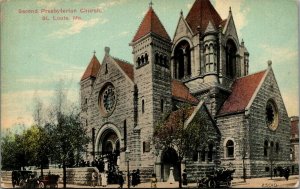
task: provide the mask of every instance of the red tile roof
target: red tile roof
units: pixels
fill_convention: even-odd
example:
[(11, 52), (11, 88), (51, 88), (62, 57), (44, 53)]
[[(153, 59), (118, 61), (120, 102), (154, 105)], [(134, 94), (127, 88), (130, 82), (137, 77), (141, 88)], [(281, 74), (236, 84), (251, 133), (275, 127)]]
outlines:
[(299, 118), (295, 118), (297, 119), (292, 119), (291, 122), (291, 134), (292, 138), (295, 138), (295, 135), (299, 136), (299, 126), (298, 128), (299, 122)]
[(95, 55), (94, 55), (91, 60), (82, 77), (81, 80), (82, 82), (85, 78), (86, 79), (90, 77), (96, 77), (98, 72), (99, 71), (101, 66), (100, 63)]
[(183, 123), (188, 120), (188, 119), (192, 114), (194, 111), (196, 107), (194, 106), (190, 106), (192, 107), (183, 107), (177, 110), (172, 112), (167, 116), (165, 121), (163, 122), (163, 126), (158, 130), (155, 131), (154, 135), (155, 135), (160, 138), (163, 138), (169, 135), (173, 135), (178, 131), (179, 131), (184, 128), (184, 124)]
[(192, 95), (191, 95), (187, 86), (183, 83), (177, 80), (172, 80), (172, 94), (173, 98), (174, 98), (181, 101), (188, 102), (194, 104), (200, 103), (199, 102), (199, 100)]
[(134, 80), (134, 76), (133, 65), (125, 61), (121, 60), (117, 58), (113, 58), (120, 67), (132, 81)]
[(240, 78), (235, 81), (232, 86), (232, 91), (230, 95), (224, 103), (220, 110), (218, 114), (222, 115), (230, 113), (239, 112), (245, 110), (246, 107), (251, 99), (252, 95), (253, 96), (256, 89), (263, 78), (263, 77), (266, 72), (266, 70), (260, 72)]
[(141, 38), (150, 33), (154, 33), (168, 40), (171, 40), (169, 36), (164, 27), (160, 21), (158, 17), (152, 8), (153, 7), (150, 7), (144, 18), (139, 27), (132, 41), (133, 42), (134, 42)]
[(199, 25), (200, 27), (201, 32), (204, 32), (206, 29), (210, 20), (215, 27), (218, 27), (222, 21), (221, 17), (220, 16), (214, 8), (212, 4), (211, 4), (209, 0), (196, 0), (193, 5), (188, 14), (186, 18), (186, 20), (190, 27), (194, 33), (198, 33), (197, 28)]

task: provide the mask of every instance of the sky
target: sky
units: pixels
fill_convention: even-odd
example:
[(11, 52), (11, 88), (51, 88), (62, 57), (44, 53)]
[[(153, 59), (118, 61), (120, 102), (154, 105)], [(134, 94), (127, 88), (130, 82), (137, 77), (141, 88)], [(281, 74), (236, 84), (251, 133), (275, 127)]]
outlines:
[[(1, 0), (0, 30), (1, 40), (1, 130), (18, 128), (20, 124), (27, 126), (33, 125), (33, 107), (34, 99), (39, 98), (46, 107), (53, 102), (54, 93), (60, 80), (63, 80), (68, 92), (67, 96), (69, 101), (79, 103), (79, 84), (81, 77), (92, 57), (94, 50), (101, 63), (104, 56), (104, 50), (106, 46), (110, 47), (110, 55), (132, 62), (132, 50), (129, 45), (143, 18), (148, 9), (150, 0), (54, 0), (50, 1), (44, 0)], [(272, 59), (272, 66), (289, 116), (299, 115), (298, 72), (298, 17), (296, 0), (210, 0), (220, 15), (224, 19), (228, 18), (229, 7), (231, 7), (240, 42), (243, 39), (250, 54), (250, 74), (267, 68), (267, 61)], [(185, 17), (195, 0), (153, 0), (153, 8), (163, 24), (172, 39), (182, 10)], [(64, 9), (68, 11), (64, 13), (46, 13), (41, 10), (54, 10)], [(80, 10), (92, 9), (97, 11), (87, 13)]]

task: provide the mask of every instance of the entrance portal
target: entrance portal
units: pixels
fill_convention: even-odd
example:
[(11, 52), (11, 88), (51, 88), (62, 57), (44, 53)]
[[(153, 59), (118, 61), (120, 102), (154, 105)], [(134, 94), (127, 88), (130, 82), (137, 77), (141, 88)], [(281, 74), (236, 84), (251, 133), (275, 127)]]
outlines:
[(178, 160), (178, 156), (176, 152), (173, 148), (167, 148), (169, 149), (165, 149), (162, 153), (161, 160), (161, 179), (162, 177), (163, 181), (167, 181), (169, 177), (170, 172), (170, 168), (173, 167), (173, 172), (175, 180), (178, 181), (180, 176), (178, 167), (179, 163)]

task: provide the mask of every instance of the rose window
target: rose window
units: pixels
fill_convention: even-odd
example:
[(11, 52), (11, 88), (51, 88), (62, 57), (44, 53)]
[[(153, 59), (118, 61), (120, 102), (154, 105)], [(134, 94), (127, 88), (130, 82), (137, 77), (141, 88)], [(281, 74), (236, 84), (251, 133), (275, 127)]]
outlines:
[(101, 90), (100, 95), (100, 109), (101, 113), (105, 116), (109, 116), (113, 111), (116, 104), (116, 97), (115, 88), (110, 84), (108, 85), (107, 85)]

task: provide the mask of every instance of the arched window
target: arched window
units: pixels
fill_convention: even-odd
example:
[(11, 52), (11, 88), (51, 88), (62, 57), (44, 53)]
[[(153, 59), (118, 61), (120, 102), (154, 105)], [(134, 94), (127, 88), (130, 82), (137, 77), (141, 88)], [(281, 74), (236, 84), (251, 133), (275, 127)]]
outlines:
[(201, 161), (203, 161), (204, 163), (206, 154), (205, 148), (204, 146), (201, 151)]
[(161, 112), (164, 112), (164, 101), (165, 100), (161, 99)]
[(163, 55), (160, 55), (160, 64), (163, 65), (164, 63)]
[(209, 144), (208, 149), (208, 161), (211, 162), (212, 162), (213, 158), (213, 144)]
[(144, 56), (142, 54), (141, 60), (141, 64), (144, 64), (145, 62)]
[(226, 75), (231, 78), (235, 78), (234, 77), (236, 73), (236, 57), (237, 49), (235, 44), (233, 40), (229, 39), (226, 44), (226, 49), (225, 47), (226, 55)]
[(146, 52), (145, 57), (145, 63), (148, 63), (148, 54)]
[(109, 73), (108, 72), (108, 68), (106, 63), (105, 65), (105, 74)]
[(192, 160), (194, 161), (198, 161), (198, 151), (196, 150), (193, 151)]
[(144, 113), (144, 100), (142, 100), (142, 113)]
[(234, 157), (234, 142), (232, 140), (228, 140), (226, 144), (226, 151), (227, 157)]
[(276, 153), (279, 153), (279, 143), (277, 141), (275, 146), (276, 148), (275, 152), (276, 150)]
[(290, 160), (294, 160), (294, 151), (291, 147), (290, 150)]
[(264, 145), (264, 156), (267, 157), (268, 155), (268, 142), (269, 141), (265, 140)]
[(159, 56), (157, 52), (155, 55), (155, 63), (158, 64), (159, 64)]
[(138, 57), (137, 62), (137, 66), (140, 66), (141, 65), (141, 61), (140, 57)]
[(210, 51), (209, 46), (206, 46), (205, 51), (205, 62), (206, 72), (209, 72), (209, 60), (210, 62), (209, 57), (209, 49)]
[(184, 40), (183, 40), (175, 47), (174, 56), (174, 64), (177, 65), (173, 67), (177, 69), (174, 69), (175, 74), (174, 75), (178, 77), (175, 79), (182, 79), (185, 77), (189, 77), (191, 74), (191, 57), (190, 46), (188, 42)]
[(167, 68), (168, 64), (167, 61), (167, 57), (165, 55), (164, 60), (164, 64)]

